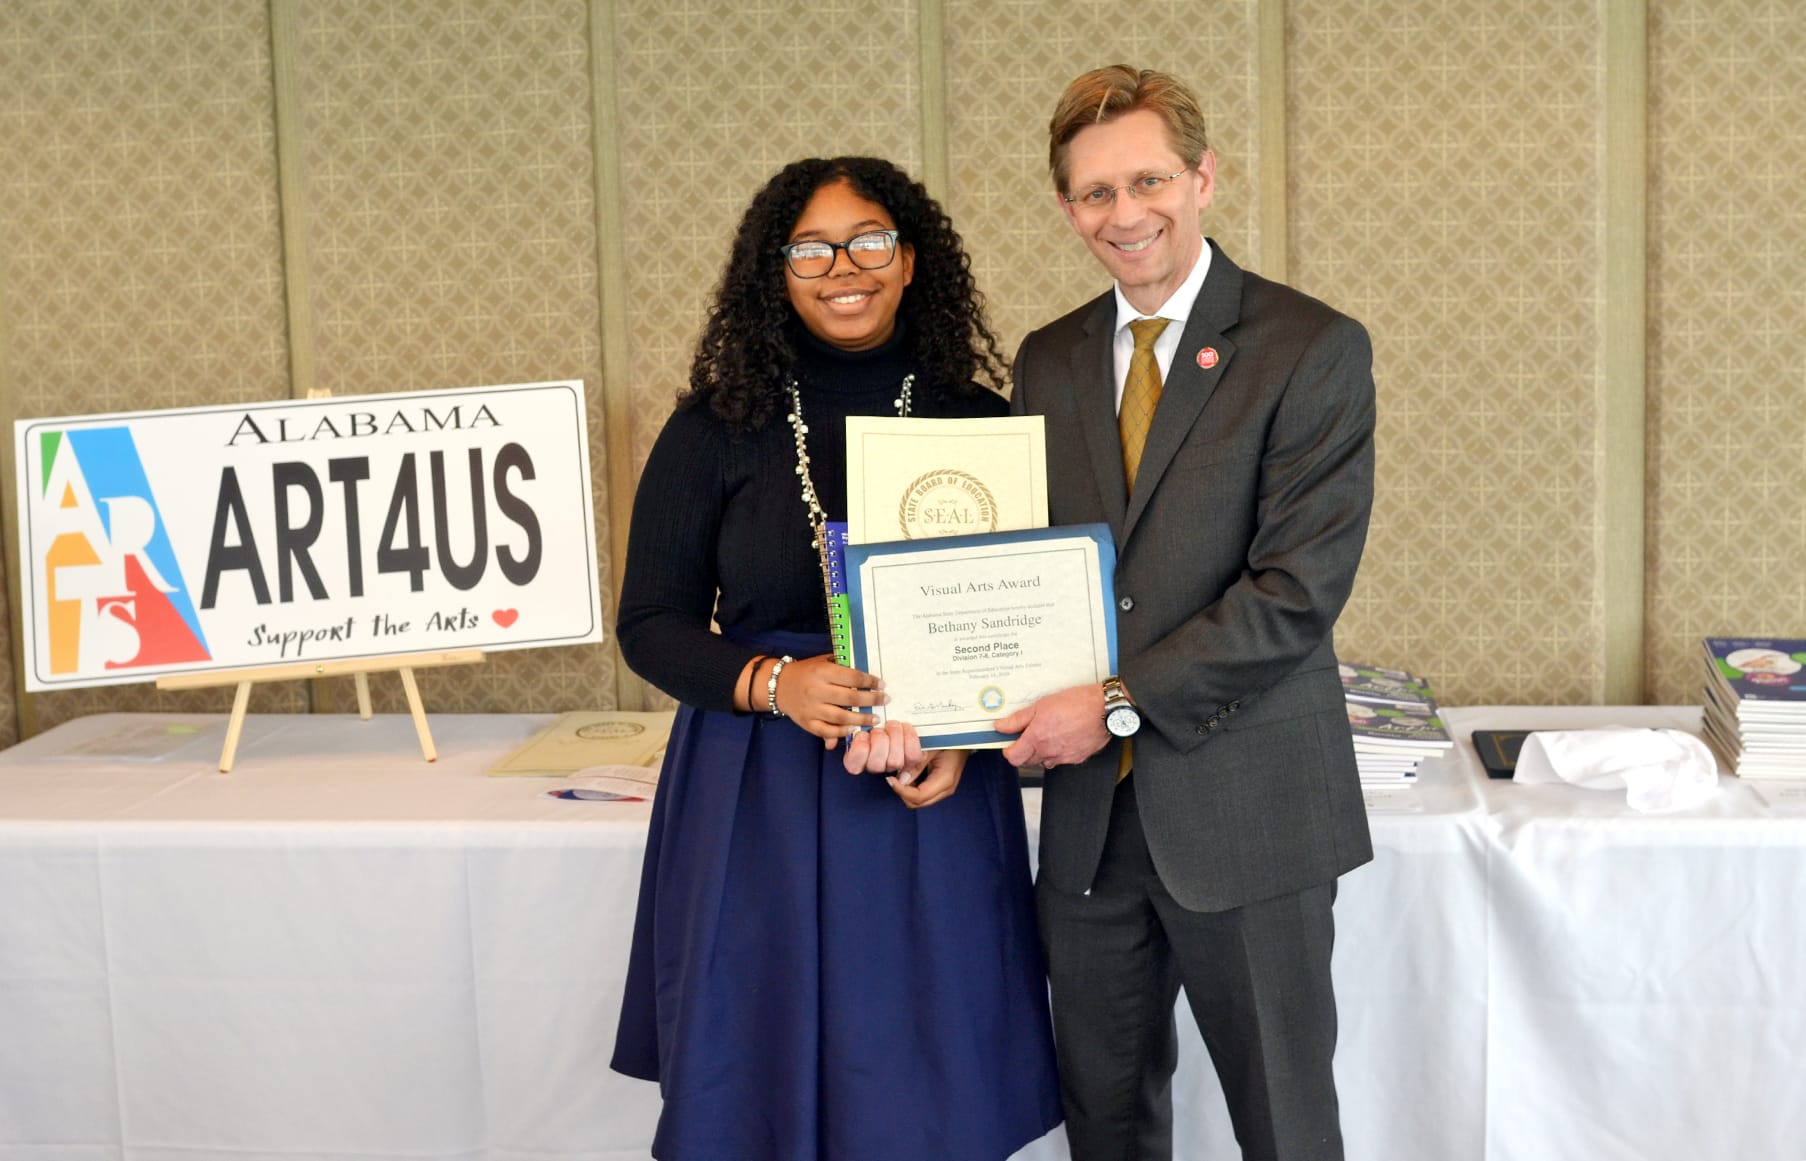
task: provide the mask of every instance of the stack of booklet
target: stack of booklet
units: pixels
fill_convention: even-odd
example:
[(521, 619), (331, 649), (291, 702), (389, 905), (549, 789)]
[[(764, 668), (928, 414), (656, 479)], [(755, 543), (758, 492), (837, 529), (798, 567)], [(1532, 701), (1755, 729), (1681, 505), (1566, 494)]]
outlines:
[(1746, 778), (1806, 778), (1806, 671), (1806, 639), (1774, 638), (1706, 638), (1702, 641), (1707, 669), (1703, 703), (1704, 738), (1727, 770)]
[(1343, 662), (1339, 666), (1360, 778), (1364, 785), (1414, 785), (1423, 760), (1448, 751), (1453, 743), (1441, 721), (1427, 682), (1405, 671)]

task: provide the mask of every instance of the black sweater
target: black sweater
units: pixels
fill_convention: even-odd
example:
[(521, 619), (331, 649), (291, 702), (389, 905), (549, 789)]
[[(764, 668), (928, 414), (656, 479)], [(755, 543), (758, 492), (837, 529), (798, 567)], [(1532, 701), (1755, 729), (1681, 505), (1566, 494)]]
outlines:
[[(772, 629), (827, 634), (823, 586), (801, 490), (793, 432), (781, 411), (757, 431), (734, 431), (703, 402), (674, 412), (655, 443), (636, 493), (617, 629), (624, 656), (634, 671), (676, 699), (701, 709), (731, 710), (735, 683), (747, 661), (760, 652), (710, 631), (711, 613), (727, 635), (744, 637)], [(870, 352), (848, 353), (808, 339), (798, 369), (813, 482), (828, 520), (846, 519), (845, 418), (850, 415), (895, 415), (893, 401), (911, 362), (907, 340), (900, 330), (890, 343)], [(912, 392), (911, 416), (931, 418), (997, 416), (1008, 411), (1004, 398), (988, 390), (953, 391), (917, 380)]]

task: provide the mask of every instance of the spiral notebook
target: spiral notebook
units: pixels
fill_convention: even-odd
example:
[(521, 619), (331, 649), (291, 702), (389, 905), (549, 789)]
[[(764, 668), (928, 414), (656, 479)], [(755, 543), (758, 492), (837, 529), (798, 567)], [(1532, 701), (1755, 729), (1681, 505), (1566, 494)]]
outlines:
[(823, 531), (823, 569), (830, 634), (837, 663), (845, 666), (852, 666), (852, 625), (845, 560), (848, 526), (846, 522), (826, 522)]

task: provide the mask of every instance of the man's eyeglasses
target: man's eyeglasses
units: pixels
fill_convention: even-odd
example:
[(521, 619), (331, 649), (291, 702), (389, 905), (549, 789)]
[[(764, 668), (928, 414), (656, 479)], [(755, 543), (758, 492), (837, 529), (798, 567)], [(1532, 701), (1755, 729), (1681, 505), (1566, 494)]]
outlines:
[(831, 271), (835, 263), (837, 251), (845, 251), (852, 264), (860, 269), (873, 270), (888, 267), (894, 260), (900, 231), (891, 229), (861, 233), (843, 243), (815, 240), (794, 242), (779, 247), (791, 272), (798, 278), (809, 279), (825, 276)]
[(1061, 194), (1064, 202), (1088, 209), (1101, 209), (1114, 205), (1119, 190), (1126, 191), (1137, 200), (1146, 200), (1155, 197), (1172, 181), (1190, 171), (1183, 170), (1165, 176), (1149, 174), (1144, 175), (1125, 185), (1116, 187), (1097, 185), (1089, 187), (1074, 194)]

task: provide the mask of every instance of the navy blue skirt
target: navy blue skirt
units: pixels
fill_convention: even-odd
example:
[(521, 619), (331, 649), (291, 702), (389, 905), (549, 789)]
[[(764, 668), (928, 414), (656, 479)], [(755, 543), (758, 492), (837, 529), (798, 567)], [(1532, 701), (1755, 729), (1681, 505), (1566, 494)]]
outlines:
[[(629, 971), (612, 1068), (660, 1084), (664, 1104), (652, 1152), (661, 1161), (1000, 1161), (1059, 1124), (1060, 1105), (1017, 776), (994, 750), (973, 753), (955, 795), (923, 810), (909, 811), (880, 776), (846, 774), (840, 756), (786, 719), (702, 711), (679, 708), (650, 822)], [(804, 656), (823, 652), (826, 638), (773, 634), (757, 647)]]

